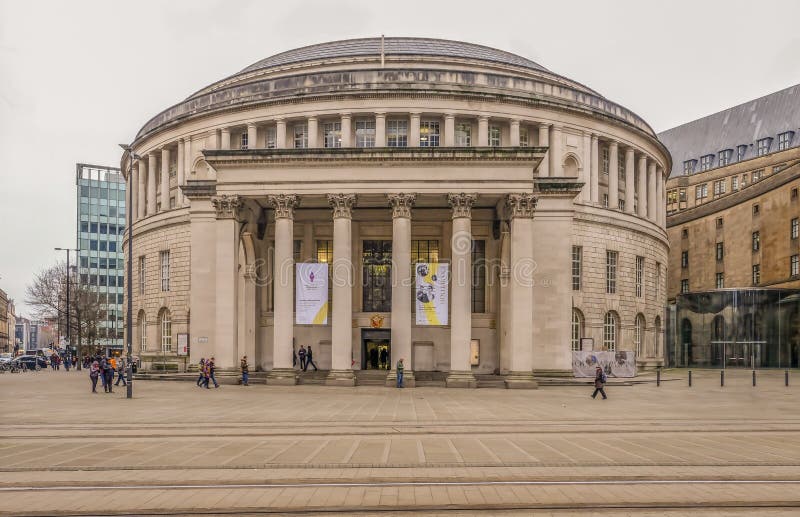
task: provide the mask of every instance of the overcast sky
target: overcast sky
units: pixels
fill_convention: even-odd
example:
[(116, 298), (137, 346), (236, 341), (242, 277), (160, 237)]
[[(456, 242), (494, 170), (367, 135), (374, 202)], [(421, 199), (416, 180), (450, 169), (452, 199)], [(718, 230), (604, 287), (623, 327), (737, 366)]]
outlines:
[(483, 44), (519, 54), (586, 85), (641, 115), (657, 132), (800, 82), (800, 31), (800, 0), (704, 1), (564, 1), (544, 0), (493, 1), (403, 0), (399, 2), (340, 0), (274, 2), (249, 0), (75, 1), (0, 0), (0, 287), (18, 302), (18, 313), (29, 314), (23, 302), (25, 287), (35, 272), (63, 257), (52, 248), (75, 246), (75, 164), (79, 162), (119, 166), (119, 142), (130, 142), (140, 127), (155, 114), (201, 88), (267, 56), (293, 48), (331, 40), (384, 35), (446, 38)]

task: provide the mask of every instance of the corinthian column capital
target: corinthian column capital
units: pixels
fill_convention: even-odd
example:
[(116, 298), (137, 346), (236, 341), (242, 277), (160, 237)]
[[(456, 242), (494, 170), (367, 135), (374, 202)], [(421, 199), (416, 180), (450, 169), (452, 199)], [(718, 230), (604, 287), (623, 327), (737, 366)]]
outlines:
[(340, 193), (336, 194), (328, 194), (327, 199), (333, 210), (333, 218), (352, 218), (352, 209), (355, 204), (357, 199), (355, 194), (347, 194)]
[(473, 193), (450, 193), (448, 196), (448, 202), (452, 210), (452, 218), (471, 218), (471, 209), (477, 199), (477, 194)]
[(416, 194), (410, 193), (399, 193), (395, 194), (389, 194), (388, 199), (393, 210), (393, 218), (403, 217), (404, 218), (411, 218), (411, 210), (416, 198)]
[(511, 218), (533, 218), (535, 211), (537, 202), (537, 198), (533, 194), (525, 193), (513, 193), (507, 195), (506, 201), (506, 205), (509, 211)]
[(216, 211), (216, 219), (237, 219), (239, 210), (242, 205), (242, 201), (241, 196), (235, 195), (220, 195), (211, 197), (211, 202)]
[(272, 195), (268, 196), (268, 202), (275, 211), (275, 218), (277, 219), (282, 218), (293, 219), (294, 215), (294, 209), (298, 206), (299, 202), (298, 196), (294, 194), (279, 194), (277, 195)]

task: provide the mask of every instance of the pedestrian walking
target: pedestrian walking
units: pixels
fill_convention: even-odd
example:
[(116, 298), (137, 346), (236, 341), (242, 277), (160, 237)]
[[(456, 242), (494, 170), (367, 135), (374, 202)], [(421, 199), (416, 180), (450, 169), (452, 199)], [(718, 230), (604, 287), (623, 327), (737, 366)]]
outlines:
[(117, 375), (118, 375), (117, 379), (115, 383), (116, 386), (119, 386), (120, 380), (123, 384), (123, 386), (127, 386), (127, 382), (125, 378), (125, 369), (124, 362), (120, 361), (117, 367)]
[(201, 358), (199, 362), (199, 375), (197, 380), (196, 383), (198, 387), (202, 387), (205, 377), (205, 365), (206, 361), (205, 358)]
[(380, 357), (381, 369), (387, 369), (388, 353), (386, 348), (382, 348), (380, 352)]
[(249, 367), (246, 354), (241, 359), (240, 367), (241, 365), (242, 379), (242, 385), (248, 386), (249, 376)]
[(316, 372), (318, 369), (316, 365), (313, 361), (313, 355), (312, 350), (310, 345), (308, 345), (306, 352), (306, 370), (310, 364), (314, 369)]
[(403, 384), (404, 366), (404, 359), (400, 358), (397, 363), (396, 368), (397, 388), (404, 388)]
[(299, 351), (298, 350), (298, 355), (300, 362), (300, 369), (305, 372), (307, 367), (306, 362), (306, 351), (303, 345), (301, 345)]
[[(207, 363), (208, 374), (208, 378), (215, 384), (215, 388), (219, 388), (219, 384), (215, 378), (215, 358), (212, 356)], [(208, 388), (208, 379), (206, 382)]]
[(90, 370), (90, 378), (92, 385), (92, 393), (97, 393), (96, 388), (97, 383), (99, 375), (99, 369), (100, 371), (99, 364), (95, 361), (91, 363)]
[(105, 385), (108, 393), (113, 393), (113, 383), (114, 375), (115, 371), (112, 365), (113, 363), (110, 361), (106, 361), (106, 365), (103, 371), (105, 378)]
[(107, 358), (103, 357), (97, 360), (99, 367), (99, 374), (102, 385), (104, 389), (104, 392), (108, 392), (107, 382), (107, 378), (105, 374), (108, 367)]
[(201, 370), (202, 382), (201, 380), (200, 388), (204, 387), (209, 390), (209, 378), (210, 360), (208, 360), (203, 363)]
[(599, 392), (604, 400), (608, 398), (604, 390), (604, 385), (607, 381), (607, 377), (605, 373), (602, 368), (598, 366), (596, 369), (595, 382), (594, 380), (595, 389), (592, 395), (593, 400)]

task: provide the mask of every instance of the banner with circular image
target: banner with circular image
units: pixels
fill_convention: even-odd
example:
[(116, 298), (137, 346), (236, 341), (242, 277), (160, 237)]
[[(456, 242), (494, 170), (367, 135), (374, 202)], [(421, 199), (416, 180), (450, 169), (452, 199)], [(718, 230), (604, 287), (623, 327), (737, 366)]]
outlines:
[(416, 263), (415, 268), (415, 274), (416, 282), (415, 287), (416, 325), (448, 325), (448, 309), (449, 303), (448, 294), (449, 264), (443, 263)]

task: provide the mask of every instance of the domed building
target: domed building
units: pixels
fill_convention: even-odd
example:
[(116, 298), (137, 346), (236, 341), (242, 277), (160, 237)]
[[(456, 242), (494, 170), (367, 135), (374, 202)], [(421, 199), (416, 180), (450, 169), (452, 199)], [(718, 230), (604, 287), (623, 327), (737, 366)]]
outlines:
[(571, 375), (574, 350), (633, 350), (641, 367), (662, 364), (662, 315), (666, 294), (665, 172), (671, 169), (670, 156), (644, 119), (587, 87), (513, 53), (463, 42), (415, 38), (367, 38), (319, 44), (273, 55), (207, 87), (154, 116), (143, 126), (121, 164), (132, 193), (134, 351), (148, 368), (187, 368), (212, 355), (220, 369), (235, 369), (246, 354), (253, 370), (265, 371), (268, 384), (297, 383), (296, 352), (310, 346), (315, 364), (333, 385), (353, 385), (363, 374), (394, 382), (397, 360), (404, 359), (406, 386), (440, 371), (448, 386), (474, 387), (481, 374), (502, 374), (507, 387), (535, 387), (537, 375)]

